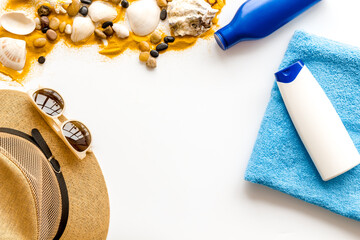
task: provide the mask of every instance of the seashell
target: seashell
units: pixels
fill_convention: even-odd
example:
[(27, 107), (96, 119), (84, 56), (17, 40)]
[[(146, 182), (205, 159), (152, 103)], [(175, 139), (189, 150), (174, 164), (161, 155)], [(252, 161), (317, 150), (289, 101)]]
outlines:
[(58, 14), (65, 14), (66, 12), (67, 11), (63, 8), (73, 2), (71, 1), (73, 0), (37, 0), (38, 4), (43, 4), (44, 1), (49, 3), (54, 9), (57, 15)]
[(210, 29), (212, 25), (212, 21), (218, 11), (217, 9), (212, 9), (210, 4), (209, 4), (203, 0), (174, 0), (168, 3), (168, 19), (170, 28), (174, 31), (175, 36), (186, 36), (184, 35), (196, 36), (200, 35)]
[(74, 18), (72, 29), (71, 40), (76, 43), (84, 40), (88, 38), (93, 34), (95, 30), (95, 26), (89, 17), (86, 17), (78, 16)]
[(113, 24), (113, 27), (112, 27), (117, 37), (122, 39), (125, 38), (129, 37), (129, 31), (127, 27), (121, 24), (117, 23)]
[(17, 35), (27, 35), (31, 33), (35, 30), (36, 25), (35, 21), (27, 17), (24, 13), (20, 12), (10, 12), (2, 15), (0, 19), (1, 24), (3, 28), (9, 32), (10, 32)]
[(24, 68), (26, 60), (26, 43), (24, 40), (20, 40), (11, 38), (3, 37), (4, 38), (0, 38), (0, 61), (4, 66), (12, 69), (17, 71), (21, 71)]
[(91, 18), (94, 23), (100, 22), (113, 21), (117, 16), (117, 12), (110, 4), (100, 1), (95, 1), (97, 2), (93, 2), (88, 9), (88, 14)]
[(145, 36), (149, 34), (154, 31), (157, 27), (159, 23), (160, 19), (160, 9), (157, 4), (155, 0), (142, 0), (133, 2), (127, 10), (127, 14), (130, 26), (134, 34), (141, 36)]

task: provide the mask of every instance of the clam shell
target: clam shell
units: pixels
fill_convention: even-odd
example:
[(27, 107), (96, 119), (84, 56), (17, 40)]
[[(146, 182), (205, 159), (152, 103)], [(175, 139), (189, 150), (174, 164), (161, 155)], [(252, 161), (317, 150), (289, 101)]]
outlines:
[(133, 2), (127, 10), (127, 15), (129, 22), (131, 28), (133, 33), (139, 36), (145, 36), (153, 32), (157, 27), (159, 23), (160, 19), (160, 9), (157, 4), (155, 0), (142, 0)]
[(0, 22), (3, 28), (9, 32), (10, 32), (17, 35), (27, 35), (31, 33), (35, 30), (36, 25), (35, 21), (27, 17), (24, 13), (20, 12), (10, 12), (2, 15), (0, 19)]
[(0, 61), (4, 66), (12, 69), (17, 71), (21, 71), (24, 68), (26, 60), (26, 43), (24, 40), (20, 40), (11, 38), (3, 37), (4, 38), (0, 38)]
[(76, 43), (84, 40), (88, 38), (94, 33), (95, 29), (94, 23), (92, 21), (89, 17), (86, 17), (78, 16), (74, 18), (72, 29), (71, 40)]
[(96, 23), (99, 22), (113, 21), (117, 16), (117, 12), (110, 4), (100, 1), (95, 1), (97, 2), (93, 2), (88, 9), (88, 14), (92, 20), (92, 21)]

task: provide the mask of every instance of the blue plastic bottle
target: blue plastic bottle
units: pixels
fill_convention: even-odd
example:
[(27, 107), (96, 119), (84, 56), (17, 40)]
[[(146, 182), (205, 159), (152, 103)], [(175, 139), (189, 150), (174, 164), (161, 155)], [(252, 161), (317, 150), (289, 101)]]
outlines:
[(232, 21), (226, 26), (219, 30), (215, 34), (215, 38), (220, 47), (225, 50), (242, 41), (259, 39), (267, 36), (272, 33), (321, 0), (248, 0), (240, 7)]

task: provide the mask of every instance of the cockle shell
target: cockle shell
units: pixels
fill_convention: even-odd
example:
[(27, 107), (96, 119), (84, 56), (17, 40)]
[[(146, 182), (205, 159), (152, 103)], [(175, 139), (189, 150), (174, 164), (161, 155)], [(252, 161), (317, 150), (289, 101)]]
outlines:
[(10, 12), (3, 14), (0, 19), (0, 22), (3, 28), (9, 32), (10, 32), (17, 35), (27, 35), (31, 33), (35, 30), (36, 25), (35, 21), (27, 17), (24, 13), (20, 12)]
[(209, 4), (203, 0), (174, 0), (168, 3), (168, 19), (170, 28), (171, 28), (176, 36), (183, 36), (188, 35), (193, 36), (197, 36), (207, 31), (211, 28), (213, 19), (218, 11), (218, 10), (211, 8), (210, 4)]
[(78, 16), (74, 18), (72, 29), (71, 40), (75, 43), (82, 41), (88, 38), (94, 33), (95, 29), (94, 23), (92, 21), (89, 17), (86, 17)]
[(91, 18), (94, 23), (100, 22), (113, 21), (117, 16), (117, 12), (110, 4), (100, 1), (95, 1), (97, 2), (93, 2), (88, 9), (88, 14)]
[(157, 4), (155, 0), (142, 0), (133, 2), (127, 10), (127, 15), (131, 29), (132, 29), (133, 33), (139, 36), (145, 36), (153, 32), (157, 27), (159, 23), (160, 19), (160, 9)]
[(26, 42), (23, 40), (21, 40), (5, 37), (1, 38), (0, 39), (0, 61), (4, 66), (12, 69), (17, 71), (21, 71), (24, 68), (26, 60), (26, 53), (27, 55), (26, 46)]

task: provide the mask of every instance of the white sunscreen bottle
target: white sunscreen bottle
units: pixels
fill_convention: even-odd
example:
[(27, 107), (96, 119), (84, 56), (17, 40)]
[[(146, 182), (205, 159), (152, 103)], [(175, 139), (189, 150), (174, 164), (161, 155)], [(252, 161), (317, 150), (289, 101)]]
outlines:
[(322, 88), (302, 61), (299, 61), (294, 64), (276, 73), (277, 84), (291, 119), (300, 137), (315, 165), (323, 180), (327, 181), (340, 175), (360, 164), (360, 156), (339, 116), (328, 98)]

